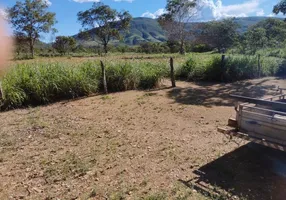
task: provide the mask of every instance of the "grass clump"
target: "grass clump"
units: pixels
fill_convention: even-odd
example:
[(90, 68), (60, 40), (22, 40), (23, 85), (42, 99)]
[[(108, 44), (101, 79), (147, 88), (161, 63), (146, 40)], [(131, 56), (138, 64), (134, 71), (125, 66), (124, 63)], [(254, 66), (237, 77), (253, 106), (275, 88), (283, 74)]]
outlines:
[(137, 65), (140, 76), (140, 80), (139, 83), (138, 88), (143, 89), (151, 89), (159, 86), (159, 82), (160, 82), (162, 78), (166, 77), (168, 74), (168, 70), (165, 64), (158, 64), (154, 66), (154, 64), (148, 63), (143, 63), (145, 64), (139, 64), (138, 67)]
[(136, 63), (118, 63), (116, 64), (112, 63), (107, 65), (106, 70), (107, 83), (109, 90), (113, 92), (130, 90), (137, 89), (151, 89), (158, 86), (161, 79), (167, 75), (168, 70), (165, 65), (159, 64), (155, 64), (146, 62)]
[(130, 63), (120, 63), (118, 64), (112, 63), (108, 65), (107, 64), (106, 70), (107, 86), (109, 90), (109, 91), (113, 92), (131, 90), (136, 89), (138, 84), (139, 84), (140, 78), (137, 69), (133, 67)]

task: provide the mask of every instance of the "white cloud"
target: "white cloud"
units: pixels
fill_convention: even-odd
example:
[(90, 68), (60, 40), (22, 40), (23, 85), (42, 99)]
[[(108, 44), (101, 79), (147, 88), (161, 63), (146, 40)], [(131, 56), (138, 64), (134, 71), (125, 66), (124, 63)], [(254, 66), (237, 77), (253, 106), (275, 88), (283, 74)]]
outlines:
[(256, 12), (256, 16), (265, 16), (265, 13), (263, 9), (260, 10)]
[(100, 2), (100, 0), (72, 0), (75, 2), (81, 3), (92, 2)]
[(51, 4), (53, 3), (49, 0), (41, 0), (44, 2), (49, 6), (53, 5)]
[(155, 19), (159, 17), (161, 15), (165, 13), (165, 9), (161, 8), (162, 9), (158, 9), (156, 12), (152, 13), (148, 11), (142, 14), (141, 17), (146, 17)]
[(224, 5), (223, 4), (222, 0), (202, 0), (201, 3), (202, 9), (200, 12), (200, 17), (203, 19), (220, 19), (228, 17), (246, 17), (250, 15), (264, 15), (264, 11), (260, 8), (261, 0), (248, 0), (240, 4)]
[[(264, 10), (260, 7), (262, 3), (260, 3), (264, 0), (246, 0), (245, 2), (238, 4), (234, 4), (226, 5), (222, 4), (227, 0), (201, 0), (199, 4), (196, 16), (196, 20), (200, 21), (211, 20), (216, 20), (225, 18), (230, 17), (245, 17), (253, 15), (260, 16), (265, 16)], [(160, 9), (153, 13), (152, 13), (148, 11), (142, 14), (141, 17), (147, 17), (155, 19), (156, 18), (164, 13), (165, 11), (164, 9)]]
[(116, 2), (120, 2), (125, 1), (131, 3), (135, 0), (113, 0)]
[[(102, 0), (72, 0), (75, 2), (81, 3), (94, 2), (99, 2)], [(123, 2), (123, 1), (131, 3), (135, 0), (114, 0), (112, 1), (119, 2)]]

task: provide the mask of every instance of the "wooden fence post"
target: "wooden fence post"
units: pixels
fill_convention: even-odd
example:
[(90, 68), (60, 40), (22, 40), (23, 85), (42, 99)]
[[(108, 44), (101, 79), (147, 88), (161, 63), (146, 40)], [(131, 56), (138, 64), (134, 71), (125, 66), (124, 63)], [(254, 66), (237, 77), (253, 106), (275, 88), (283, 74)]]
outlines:
[(223, 53), (221, 60), (221, 66), (222, 72), (221, 77), (221, 81), (224, 81), (225, 77), (225, 56)]
[(170, 59), (171, 76), (172, 87), (176, 87), (175, 77), (174, 68), (174, 62), (172, 56)]
[(107, 94), (108, 92), (107, 88), (106, 75), (105, 67), (102, 61), (100, 61), (101, 65), (102, 73), (102, 82), (104, 90), (104, 93)]
[(259, 53), (258, 55), (258, 78), (262, 77), (261, 76), (261, 68), (260, 57), (261, 57)]

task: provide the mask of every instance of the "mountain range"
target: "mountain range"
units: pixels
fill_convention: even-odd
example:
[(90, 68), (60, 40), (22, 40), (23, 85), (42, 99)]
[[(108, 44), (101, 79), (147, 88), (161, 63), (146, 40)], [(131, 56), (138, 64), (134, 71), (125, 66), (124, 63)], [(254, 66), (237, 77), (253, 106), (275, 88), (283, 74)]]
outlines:
[[(130, 30), (126, 33), (124, 35), (123, 40), (119, 41), (113, 41), (112, 43), (118, 44), (133, 45), (137, 45), (143, 42), (162, 42), (166, 41), (166, 38), (163, 30), (156, 19), (147, 18), (141, 17), (137, 17), (139, 18), (133, 18), (130, 24)], [(249, 27), (254, 25), (263, 20), (267, 19), (269, 17), (244, 17), (242, 18), (235, 18), (234, 21), (238, 23), (239, 27), (238, 32), (242, 33), (246, 32)], [(79, 43), (87, 45), (93, 45), (97, 44), (96, 42), (92, 41), (85, 41), (81, 39), (80, 40), (79, 34), (73, 36)], [(88, 31), (91, 35), (95, 31), (93, 30)], [(204, 23), (206, 22), (202, 22), (200, 23)]]

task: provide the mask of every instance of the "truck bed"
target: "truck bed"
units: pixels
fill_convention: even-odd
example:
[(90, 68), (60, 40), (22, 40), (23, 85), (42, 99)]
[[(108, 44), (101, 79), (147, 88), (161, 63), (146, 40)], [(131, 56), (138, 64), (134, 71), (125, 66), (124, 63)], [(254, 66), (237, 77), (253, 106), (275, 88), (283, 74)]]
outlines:
[(219, 129), (219, 131), (227, 134), (249, 140), (267, 146), (275, 147), (281, 150), (286, 146), (286, 114), (285, 110), (283, 103), (285, 103), (285, 96), (286, 95), (283, 94), (273, 97), (267, 99), (259, 100), (250, 99), (251, 103), (247, 103), (241, 104), (236, 108), (236, 119), (229, 119), (229, 128)]

